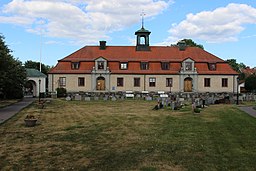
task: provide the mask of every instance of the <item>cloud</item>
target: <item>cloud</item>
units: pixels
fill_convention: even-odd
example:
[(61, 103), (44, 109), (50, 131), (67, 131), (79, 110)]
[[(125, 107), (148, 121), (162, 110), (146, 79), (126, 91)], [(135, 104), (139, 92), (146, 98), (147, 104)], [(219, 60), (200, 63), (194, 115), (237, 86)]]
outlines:
[(244, 39), (247, 39), (256, 37), (256, 34), (252, 35), (246, 36), (241, 37)]
[(174, 24), (170, 30), (170, 37), (164, 42), (174, 42), (172, 41), (185, 38), (198, 39), (213, 43), (235, 41), (237, 41), (239, 33), (241, 33), (245, 28), (245, 24), (256, 24), (256, 9), (248, 5), (244, 4), (236, 4), (232, 3), (224, 7), (218, 8), (213, 11), (205, 11), (195, 14), (187, 14), (186, 19), (177, 24)]
[(108, 34), (114, 31), (121, 30), (135, 23), (139, 22), (140, 18), (140, 14), (142, 10), (148, 13), (146, 17), (152, 17), (157, 15), (167, 8), (172, 1), (156, 0), (78, 0), (54, 0), (56, 1), (48, 0), (12, 0), (11, 2), (5, 5), (0, 13), (0, 23), (6, 23), (18, 25), (24, 27), (29, 32), (35, 33), (37, 34), (42, 33), (47, 36), (52, 37), (72, 39), (72, 42), (76, 42), (78, 44), (90, 44), (102, 39), (109, 39)]

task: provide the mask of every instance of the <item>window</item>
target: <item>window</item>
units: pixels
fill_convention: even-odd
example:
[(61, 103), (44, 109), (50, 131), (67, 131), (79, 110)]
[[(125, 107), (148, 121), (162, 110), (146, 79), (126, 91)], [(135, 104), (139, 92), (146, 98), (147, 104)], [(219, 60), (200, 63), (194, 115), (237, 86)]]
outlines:
[(168, 62), (162, 62), (161, 65), (162, 70), (169, 70), (170, 66), (170, 63)]
[(204, 87), (210, 87), (210, 78), (204, 78)]
[(103, 70), (104, 68), (104, 61), (98, 61), (97, 64), (99, 70)]
[(222, 87), (228, 87), (228, 79), (226, 78), (222, 78)]
[(209, 70), (214, 71), (216, 70), (216, 64), (214, 63), (210, 63), (209, 65), (208, 63)]
[(61, 87), (65, 87), (66, 85), (66, 77), (60, 77), (59, 80), (59, 86)]
[(145, 36), (141, 36), (140, 39), (140, 45), (145, 45), (146, 43), (145, 39), (147, 38)]
[(127, 70), (128, 68), (128, 63), (127, 62), (124, 62), (120, 63), (120, 69), (123, 70)]
[(79, 62), (72, 62), (71, 64), (71, 68), (74, 69), (79, 69)]
[(78, 86), (85, 86), (85, 78), (83, 77), (79, 77), (78, 80)]
[(156, 78), (155, 77), (151, 77), (150, 79), (149, 77), (149, 87), (155, 87), (156, 85)]
[(140, 87), (140, 78), (134, 78), (134, 87)]
[(185, 62), (185, 70), (188, 71), (192, 71), (192, 62)]
[(119, 87), (123, 87), (124, 80), (122, 79), (124, 78), (117, 78), (117, 86)]
[(149, 63), (147, 62), (141, 62), (141, 70), (148, 70), (149, 68)]
[(173, 85), (173, 79), (171, 78), (166, 78), (166, 87), (172, 87)]

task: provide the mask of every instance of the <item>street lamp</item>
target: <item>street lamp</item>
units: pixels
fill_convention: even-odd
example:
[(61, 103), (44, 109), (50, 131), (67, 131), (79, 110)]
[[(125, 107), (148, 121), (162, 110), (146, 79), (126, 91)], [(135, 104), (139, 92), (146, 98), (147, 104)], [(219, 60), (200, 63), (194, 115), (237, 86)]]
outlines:
[(41, 79), (39, 79), (39, 103), (40, 101), (40, 91), (41, 83)]
[(239, 77), (237, 77), (237, 100), (236, 104), (239, 105)]

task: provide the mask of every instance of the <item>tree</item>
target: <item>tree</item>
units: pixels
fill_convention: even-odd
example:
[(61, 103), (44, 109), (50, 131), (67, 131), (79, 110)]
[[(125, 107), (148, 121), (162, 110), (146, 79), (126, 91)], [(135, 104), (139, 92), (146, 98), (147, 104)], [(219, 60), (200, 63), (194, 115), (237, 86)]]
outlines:
[[(24, 63), (25, 68), (31, 68), (35, 69), (40, 70), (40, 62), (37, 62), (29, 60)], [(51, 67), (48, 65), (42, 64), (41, 62), (41, 72), (45, 74), (46, 76), (47, 74), (52, 67)]]
[(197, 47), (203, 49), (204, 49), (203, 45), (199, 44), (197, 44), (191, 39), (184, 39), (180, 41), (184, 41), (185, 42), (187, 46), (193, 47)]
[(242, 73), (241, 69), (245, 69), (246, 67), (246, 65), (242, 63), (238, 63), (237, 64), (236, 59), (230, 59), (226, 60), (228, 63), (235, 71), (239, 73), (239, 78), (240, 80), (244, 80), (245, 79), (245, 75), (246, 74)]
[(254, 92), (256, 91), (256, 75), (254, 74), (251, 75), (245, 79), (245, 88), (247, 91)]
[(5, 43), (4, 38), (1, 34), (0, 36), (0, 98), (9, 99), (18, 98), (22, 98), (23, 96), (23, 87), (25, 83), (26, 79), (26, 74), (25, 67), (22, 66), (22, 62), (16, 59), (15, 60), (11, 54), (11, 51)]
[(231, 67), (236, 71), (240, 73), (241, 73), (241, 69), (247, 68), (246, 67), (246, 65), (242, 63), (238, 63), (237, 64), (236, 59), (230, 59), (226, 60)]
[(235, 71), (240, 72), (240, 69), (238, 63), (237, 64), (236, 59), (229, 59), (225, 61), (229, 62), (228, 63)]

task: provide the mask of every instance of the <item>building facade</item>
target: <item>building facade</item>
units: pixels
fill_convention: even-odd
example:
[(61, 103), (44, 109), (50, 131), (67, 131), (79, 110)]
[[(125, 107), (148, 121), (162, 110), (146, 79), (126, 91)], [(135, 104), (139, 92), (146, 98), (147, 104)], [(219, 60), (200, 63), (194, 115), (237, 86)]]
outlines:
[(40, 92), (41, 93), (45, 93), (46, 91), (46, 80), (47, 76), (41, 72), (35, 69), (27, 68), (26, 69), (27, 77), (27, 81), (25, 85), (24, 91), (24, 95), (26, 96), (39, 97)]
[(68, 92), (117, 92), (121, 91), (144, 92), (157, 92), (161, 91), (166, 92), (196, 92), (200, 93), (209, 92), (222, 92), (233, 93), (237, 92), (237, 79), (238, 73), (231, 68), (228, 63), (216, 56), (200, 48), (187, 46), (184, 42), (180, 42), (175, 46), (149, 46), (149, 36), (151, 32), (143, 28), (135, 32), (136, 38), (136, 46), (107, 46), (105, 41), (100, 41), (99, 46), (86, 46), (66, 57), (58, 61), (57, 65), (48, 73), (49, 85), (49, 91), (54, 91), (58, 88), (66, 88)]

